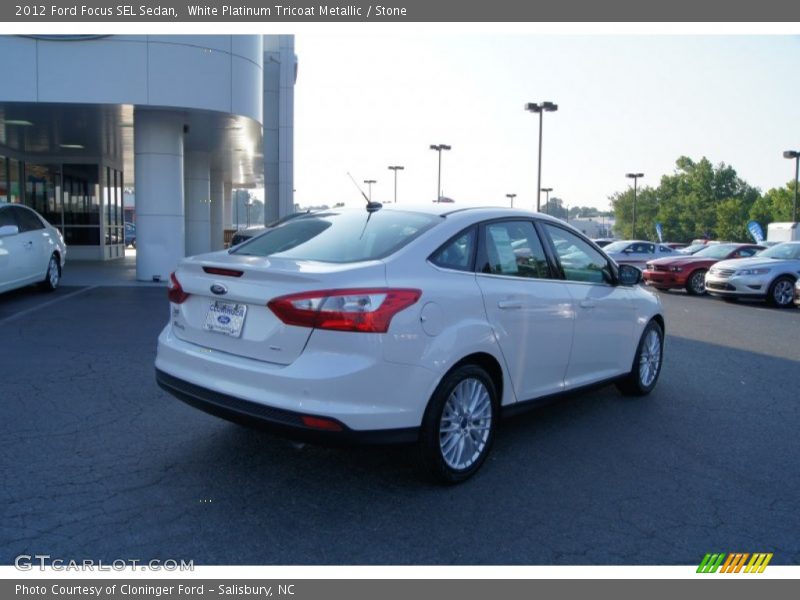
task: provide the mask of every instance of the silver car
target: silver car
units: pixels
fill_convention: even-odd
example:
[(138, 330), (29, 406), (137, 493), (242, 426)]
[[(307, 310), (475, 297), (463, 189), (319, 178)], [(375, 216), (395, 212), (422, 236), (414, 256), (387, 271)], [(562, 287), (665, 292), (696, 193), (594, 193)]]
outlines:
[(629, 264), (637, 267), (641, 270), (643, 270), (647, 262), (661, 258), (676, 256), (676, 251), (662, 244), (640, 240), (623, 240), (614, 242), (604, 247), (604, 251), (619, 264)]
[(792, 305), (795, 282), (800, 278), (800, 242), (785, 242), (769, 248), (750, 258), (722, 261), (716, 264), (708, 271), (705, 281), (706, 291), (711, 295), (729, 299), (746, 298), (765, 299), (775, 307), (787, 307)]
[(61, 233), (35, 211), (25, 206), (14, 204), (0, 204), (0, 293), (39, 282), (45, 290), (55, 290), (59, 283), (66, 256), (66, 248)]

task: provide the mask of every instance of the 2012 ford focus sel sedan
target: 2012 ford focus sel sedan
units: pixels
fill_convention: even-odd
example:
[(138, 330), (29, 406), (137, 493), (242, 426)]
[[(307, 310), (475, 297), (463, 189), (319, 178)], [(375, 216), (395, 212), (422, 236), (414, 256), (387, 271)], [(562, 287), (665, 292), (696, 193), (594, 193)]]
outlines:
[(645, 395), (655, 387), (663, 361), (664, 320), (658, 298), (641, 286), (639, 269), (614, 263), (593, 243), (563, 222), (538, 214), (503, 208), (456, 209), (440, 204), (419, 209), (383, 208), (336, 209), (298, 217), (232, 249), (184, 259), (171, 277), (169, 293), (171, 317), (159, 338), (156, 367), (159, 385), (193, 406), (234, 421), (260, 425), (302, 438), (336, 438), (370, 442), (417, 442), (426, 467), (440, 480), (457, 483), (478, 470), (490, 449), (501, 412), (510, 412), (555, 394), (604, 381), (615, 381), (624, 393)]

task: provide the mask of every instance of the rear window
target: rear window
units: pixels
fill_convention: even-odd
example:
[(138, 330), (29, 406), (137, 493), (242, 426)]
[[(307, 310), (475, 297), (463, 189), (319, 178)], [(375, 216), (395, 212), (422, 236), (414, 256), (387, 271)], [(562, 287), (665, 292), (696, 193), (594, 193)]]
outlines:
[(231, 254), (259, 256), (273, 256), (290, 259), (340, 263), (355, 262), (383, 258), (397, 251), (422, 233), (442, 220), (441, 216), (393, 210), (380, 210), (370, 213), (365, 210), (342, 211), (319, 213), (293, 219), (231, 250)]

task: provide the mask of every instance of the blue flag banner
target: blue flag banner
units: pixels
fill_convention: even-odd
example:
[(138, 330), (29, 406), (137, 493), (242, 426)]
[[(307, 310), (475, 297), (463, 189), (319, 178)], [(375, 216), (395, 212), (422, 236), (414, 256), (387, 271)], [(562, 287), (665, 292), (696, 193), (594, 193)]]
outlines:
[(663, 243), (663, 228), (661, 223), (657, 222), (656, 221), (655, 228), (656, 232), (660, 243)]
[(751, 221), (747, 224), (747, 228), (756, 243), (760, 243), (766, 240), (762, 229), (758, 222), (754, 221)]

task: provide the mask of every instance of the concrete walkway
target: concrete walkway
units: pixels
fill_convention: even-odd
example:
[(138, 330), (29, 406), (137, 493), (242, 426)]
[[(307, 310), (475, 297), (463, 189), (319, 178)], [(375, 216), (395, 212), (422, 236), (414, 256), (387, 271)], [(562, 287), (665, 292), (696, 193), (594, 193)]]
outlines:
[(164, 287), (167, 282), (141, 282), (136, 280), (136, 250), (127, 249), (125, 258), (106, 261), (84, 261), (70, 260), (68, 254), (66, 264), (63, 270), (61, 285), (66, 286), (93, 286), (136, 287)]

